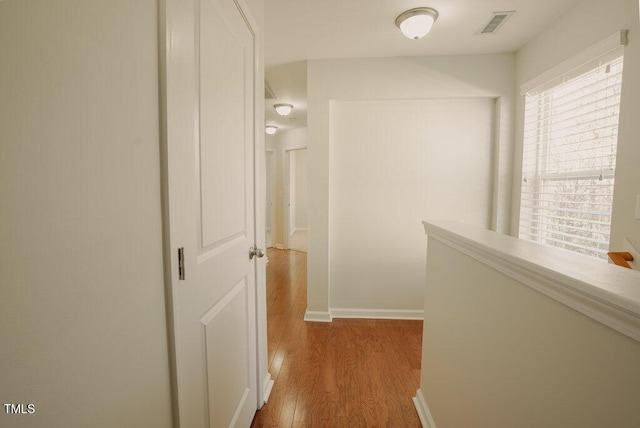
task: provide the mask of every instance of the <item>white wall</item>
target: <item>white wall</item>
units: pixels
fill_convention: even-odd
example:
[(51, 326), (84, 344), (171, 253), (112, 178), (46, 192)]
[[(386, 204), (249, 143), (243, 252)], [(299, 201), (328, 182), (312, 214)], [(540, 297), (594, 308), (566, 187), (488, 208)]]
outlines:
[(277, 149), (277, 134), (270, 135), (265, 133), (265, 148), (272, 149)]
[[(498, 231), (507, 232), (510, 217), (512, 125), (515, 96), (515, 57), (511, 54), (492, 55), (351, 59), (329, 60), (309, 60), (308, 69), (309, 195), (308, 302), (307, 311), (327, 315), (329, 308), (330, 256), (329, 223), (330, 201), (329, 191), (330, 149), (332, 138), (332, 101), (440, 99), (461, 98), (497, 98), (496, 132), (495, 139), (497, 148), (493, 152), (492, 174), (495, 178), (492, 195), (492, 224)], [(362, 307), (371, 307), (369, 302), (361, 302)]]
[(295, 163), (295, 174), (292, 178), (295, 183), (295, 197), (296, 205), (293, 214), (294, 214), (293, 229), (307, 229), (307, 215), (308, 207), (307, 184), (307, 149), (302, 149), (300, 150), (295, 150), (291, 152)]
[(330, 305), (331, 309), (380, 309), (413, 310), (416, 317), (422, 314), (425, 277), (423, 219), (450, 219), (485, 228), (490, 228), (492, 193), (491, 158), (495, 100), (488, 98), (468, 99), (388, 101), (333, 102), (331, 107), (330, 178)]
[[(635, 246), (640, 248), (640, 220), (634, 220), (635, 197), (640, 193), (640, 145), (638, 141), (640, 130), (640, 28), (637, 0), (613, 0), (605, 3), (598, 0), (585, 0), (560, 19), (555, 24), (539, 35), (517, 53), (518, 86), (616, 32), (623, 29), (629, 29), (629, 42), (625, 50), (622, 96), (620, 115), (618, 151), (612, 225), (611, 248), (615, 251), (621, 251), (624, 238), (628, 237)], [(517, 104), (515, 168), (512, 231), (517, 232), (520, 190), (524, 100), (521, 96)]]
[(171, 427), (171, 411), (164, 297), (159, 145), (157, 2), (152, 0), (72, 1), (0, 1), (0, 195), (0, 398), (1, 403), (34, 403), (35, 415), (7, 415), (0, 410), (0, 427)]

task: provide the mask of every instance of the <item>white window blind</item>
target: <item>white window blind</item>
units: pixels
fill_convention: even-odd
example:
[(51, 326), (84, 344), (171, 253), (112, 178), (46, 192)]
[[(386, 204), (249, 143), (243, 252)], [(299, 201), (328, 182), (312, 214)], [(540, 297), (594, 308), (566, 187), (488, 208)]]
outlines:
[(527, 93), (525, 99), (523, 170), (519, 232), (521, 238), (570, 250), (605, 260), (609, 245), (618, 131), (618, 122), (623, 63), (623, 48), (618, 48), (582, 65), (578, 74), (575, 69)]

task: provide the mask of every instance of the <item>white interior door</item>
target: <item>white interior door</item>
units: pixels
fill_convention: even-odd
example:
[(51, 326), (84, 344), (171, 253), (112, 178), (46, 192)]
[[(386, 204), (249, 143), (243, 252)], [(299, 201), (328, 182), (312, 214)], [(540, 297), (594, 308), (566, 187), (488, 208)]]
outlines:
[[(255, 132), (254, 79), (254, 35), (235, 0), (166, 0), (166, 102), (169, 240), (172, 261), (171, 274), (172, 321), (175, 374), (179, 424), (183, 428), (204, 427), (249, 426), (257, 408), (255, 259), (249, 260), (249, 250), (255, 240), (254, 173)], [(184, 249), (184, 279), (180, 279), (177, 259), (179, 247)]]

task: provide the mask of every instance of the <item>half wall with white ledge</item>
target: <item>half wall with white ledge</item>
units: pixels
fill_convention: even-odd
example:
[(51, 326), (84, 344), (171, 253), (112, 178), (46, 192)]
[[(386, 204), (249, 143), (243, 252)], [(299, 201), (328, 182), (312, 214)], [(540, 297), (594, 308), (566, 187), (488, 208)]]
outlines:
[(421, 382), (414, 401), (424, 427), (525, 428), (582, 427), (640, 427), (640, 273), (559, 249), (547, 247), (459, 223), (447, 222), (425, 223), (425, 230), (428, 236), (423, 348)]

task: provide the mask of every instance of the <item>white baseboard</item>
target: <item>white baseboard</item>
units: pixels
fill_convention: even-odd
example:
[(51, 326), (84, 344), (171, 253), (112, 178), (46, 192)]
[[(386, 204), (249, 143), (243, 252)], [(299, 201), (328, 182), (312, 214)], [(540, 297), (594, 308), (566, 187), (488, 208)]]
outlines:
[(271, 392), (274, 385), (274, 381), (271, 377), (270, 373), (267, 373), (265, 379), (263, 383), (263, 401), (265, 404), (268, 400)]
[(351, 318), (374, 319), (387, 319), (410, 320), (424, 320), (424, 310), (401, 310), (379, 309), (362, 309), (340, 308), (331, 308), (330, 310), (331, 318)]
[(436, 428), (436, 426), (423, 395), (421, 389), (417, 389), (416, 397), (413, 397), (413, 402), (417, 412), (423, 428)]
[(402, 310), (380, 309), (363, 309), (341, 308), (331, 308), (329, 312), (319, 311), (305, 311), (304, 321), (317, 322), (331, 322), (335, 318), (377, 319), (417, 320), (424, 320), (424, 310)]
[(304, 317), (304, 321), (313, 322), (331, 322), (332, 320), (331, 314), (330, 312), (318, 311), (311, 311), (307, 310)]
[(275, 244), (275, 248), (278, 249), (283, 250), (284, 248), (285, 250), (284, 245), (280, 244)]

